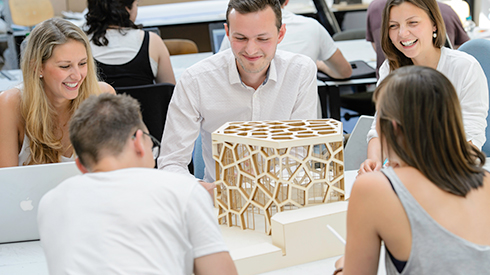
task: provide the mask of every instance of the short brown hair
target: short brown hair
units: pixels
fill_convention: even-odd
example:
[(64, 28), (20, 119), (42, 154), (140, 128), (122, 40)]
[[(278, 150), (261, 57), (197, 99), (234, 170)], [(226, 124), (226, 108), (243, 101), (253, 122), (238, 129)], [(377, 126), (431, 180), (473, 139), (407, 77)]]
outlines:
[(407, 57), (394, 46), (389, 36), (389, 24), (391, 8), (395, 6), (398, 6), (405, 2), (409, 3), (425, 11), (431, 21), (435, 24), (436, 28), (437, 37), (433, 39), (433, 47), (440, 48), (444, 46), (446, 39), (446, 32), (445, 25), (436, 0), (388, 0), (384, 8), (382, 16), (381, 35), (381, 43), (382, 49), (388, 59), (391, 71), (406, 65), (414, 65), (411, 59)]
[(103, 155), (111, 155), (116, 156), (121, 153), (129, 137), (138, 129), (144, 129), (144, 125), (138, 101), (126, 95), (115, 95), (106, 93), (99, 96), (92, 96), (83, 102), (72, 118), (69, 125), (70, 139), (75, 151), (78, 156), (81, 163), (88, 168), (97, 163)]
[(282, 25), (282, 14), (280, 2), (277, 0), (230, 0), (226, 13), (226, 22), (229, 27), (230, 25), (228, 16), (233, 9), (241, 14), (246, 14), (260, 11), (265, 10), (267, 6), (271, 7), (276, 17), (276, 26), (279, 31)]
[(429, 67), (415, 66), (405, 66), (394, 71), (387, 76), (376, 89), (373, 96), (376, 102), (379, 127), (379, 136), (386, 144), (388, 148), (384, 148), (382, 143), (382, 150), (391, 150), (406, 164), (417, 169), (434, 184), (443, 190), (456, 195), (465, 197), (470, 190), (483, 186), (485, 155), (466, 141), (460, 104), (456, 91), (450, 81), (441, 73)]

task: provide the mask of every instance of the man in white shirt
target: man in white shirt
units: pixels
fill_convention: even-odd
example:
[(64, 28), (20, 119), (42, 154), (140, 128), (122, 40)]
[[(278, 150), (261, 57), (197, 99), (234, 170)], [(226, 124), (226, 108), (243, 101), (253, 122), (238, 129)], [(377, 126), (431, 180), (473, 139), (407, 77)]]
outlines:
[(281, 42), (285, 33), (285, 27), (281, 22), (281, 8), (278, 0), (230, 0), (226, 14), (227, 22), (225, 30), (231, 42), (231, 49), (217, 54), (196, 64), (185, 71), (178, 81), (169, 108), (162, 141), (162, 148), (158, 163), (158, 168), (190, 175), (186, 167), (191, 159), (194, 143), (200, 132), (202, 138), (203, 158), (206, 166), (204, 182), (211, 183), (208, 188), (212, 189), (215, 178), (215, 164), (212, 158), (212, 146), (211, 133), (228, 121), (286, 120), (291, 119), (316, 119), (317, 95), (316, 66), (312, 60), (302, 55), (276, 50), (277, 44)]
[[(284, 9), (288, 4), (290, 0), (279, 0), (282, 10), (282, 23), (285, 24), (287, 30), (282, 41), (278, 46), (278, 49), (306, 55), (316, 62), (318, 69), (330, 76), (334, 78), (341, 79), (350, 77), (352, 73), (351, 66), (334, 43), (333, 39), (325, 28), (316, 20), (312, 18), (298, 15)], [(228, 39), (223, 39), (221, 46), (220, 51), (224, 51), (230, 47), (230, 43)]]
[(138, 102), (128, 96), (104, 94), (97, 97), (93, 96), (83, 102), (70, 121), (70, 140), (78, 157), (76, 161), (78, 167), (85, 174), (68, 179), (46, 194), (41, 200), (38, 213), (39, 231), (50, 274), (197, 274), (238, 274), (222, 238), (210, 197), (204, 188), (193, 179), (177, 174), (153, 169), (155, 158), (158, 154), (159, 142), (149, 134), (142, 120)]

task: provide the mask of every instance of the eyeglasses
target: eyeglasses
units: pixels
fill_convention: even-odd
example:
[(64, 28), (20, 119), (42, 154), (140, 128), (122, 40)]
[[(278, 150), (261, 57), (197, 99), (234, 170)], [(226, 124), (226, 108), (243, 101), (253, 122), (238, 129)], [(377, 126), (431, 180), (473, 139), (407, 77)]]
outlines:
[[(143, 131), (141, 132), (145, 135), (146, 135), (151, 138), (152, 142), (153, 142), (152, 151), (153, 157), (155, 160), (159, 157), (160, 153), (160, 151), (161, 143), (154, 137), (150, 134)], [(136, 131), (133, 136), (134, 139), (136, 136)]]

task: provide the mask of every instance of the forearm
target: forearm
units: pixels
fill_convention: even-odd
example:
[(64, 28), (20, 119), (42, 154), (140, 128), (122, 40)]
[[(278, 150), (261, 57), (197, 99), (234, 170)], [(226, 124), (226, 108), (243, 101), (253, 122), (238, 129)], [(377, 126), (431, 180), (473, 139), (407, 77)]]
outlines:
[(238, 274), (236, 268), (232, 259), (228, 252), (221, 252), (205, 256), (195, 259), (195, 266), (194, 271), (195, 275), (233, 275)]
[(367, 158), (378, 162), (382, 162), (383, 160), (383, 158), (381, 154), (381, 146), (380, 141), (378, 137), (375, 137), (371, 139), (368, 144), (367, 154)]
[(352, 68), (349, 62), (345, 59), (343, 55), (338, 48), (335, 53), (327, 60), (323, 61), (317, 61), (317, 65), (318, 69), (324, 72), (333, 78), (342, 79), (350, 77), (352, 74)]

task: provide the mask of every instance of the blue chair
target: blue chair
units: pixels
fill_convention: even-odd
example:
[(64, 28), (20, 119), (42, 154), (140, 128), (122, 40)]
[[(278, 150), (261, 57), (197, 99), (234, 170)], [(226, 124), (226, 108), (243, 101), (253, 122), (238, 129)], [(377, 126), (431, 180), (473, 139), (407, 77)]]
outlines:
[[(468, 41), (460, 46), (459, 50), (467, 53), (475, 57), (480, 64), (487, 78), (487, 84), (490, 89), (490, 40), (482, 39), (474, 39)], [(487, 156), (490, 156), (490, 114), (487, 114), (487, 121), (486, 136), (487, 140), (485, 144), (483, 145), (482, 150)]]

